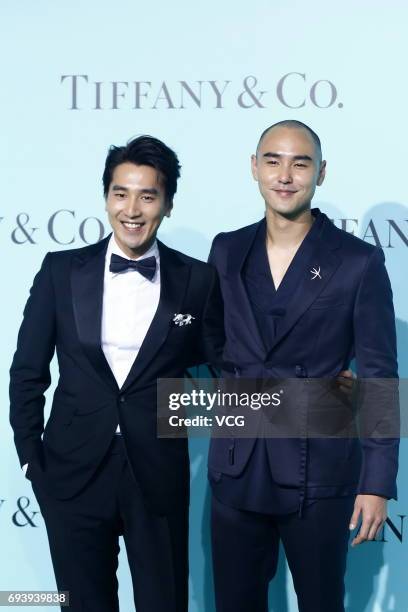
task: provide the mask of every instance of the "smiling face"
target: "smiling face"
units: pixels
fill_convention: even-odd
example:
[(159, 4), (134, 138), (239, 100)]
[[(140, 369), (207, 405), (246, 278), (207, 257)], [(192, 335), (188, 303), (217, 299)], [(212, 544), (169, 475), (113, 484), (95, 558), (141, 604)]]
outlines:
[(167, 201), (165, 187), (162, 176), (155, 168), (145, 165), (138, 165), (128, 162), (117, 165), (114, 170), (106, 199), (106, 210), (118, 245), (129, 258), (136, 258), (144, 254), (154, 242), (157, 231), (164, 217), (170, 215), (172, 205)]
[(259, 189), (265, 201), (267, 214), (275, 214), (289, 218), (295, 218), (309, 208), (317, 185), (321, 185), (324, 179), (326, 162), (320, 160), (320, 153), (312, 137), (306, 129), (280, 126), (273, 128), (264, 136), (259, 144), (257, 154), (251, 157), (253, 178), (258, 182)]

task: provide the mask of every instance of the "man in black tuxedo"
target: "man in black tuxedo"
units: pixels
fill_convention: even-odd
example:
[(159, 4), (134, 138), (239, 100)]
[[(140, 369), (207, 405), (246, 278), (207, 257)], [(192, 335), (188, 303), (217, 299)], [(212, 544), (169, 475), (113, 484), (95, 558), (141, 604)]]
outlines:
[[(10, 418), (20, 462), (32, 484), (45, 521), (58, 590), (70, 592), (70, 610), (77, 612), (113, 612), (118, 609), (117, 580), (118, 537), (123, 534), (133, 582), (135, 603), (139, 612), (186, 612), (188, 607), (188, 535), (189, 467), (187, 439), (159, 439), (156, 434), (156, 379), (182, 377), (187, 368), (204, 362), (217, 363), (224, 344), (222, 305), (216, 273), (212, 267), (169, 248), (155, 238), (163, 217), (170, 216), (180, 168), (176, 154), (159, 140), (144, 135), (121, 147), (110, 147), (103, 176), (106, 210), (114, 233), (93, 246), (47, 254), (33, 284), (18, 337), (17, 348), (10, 371)], [(56, 349), (60, 375), (49, 418), (44, 429), (44, 392), (51, 383), (49, 365)], [(182, 313), (186, 324), (178, 325)]]
[[(387, 498), (396, 498), (396, 480), (398, 461), (398, 413), (395, 395), (397, 368), (395, 323), (391, 287), (385, 267), (383, 251), (335, 227), (324, 213), (310, 207), (316, 187), (324, 181), (326, 167), (318, 137), (308, 126), (296, 121), (283, 121), (264, 130), (252, 161), (252, 171), (265, 204), (265, 218), (255, 224), (215, 237), (209, 260), (218, 269), (224, 301), (226, 341), (224, 356), (225, 375), (246, 379), (278, 379), (287, 391), (290, 383), (296, 390), (293, 399), (293, 421), (300, 429), (289, 437), (212, 439), (209, 457), (209, 476), (212, 487), (212, 535), (217, 612), (267, 612), (268, 586), (276, 571), (280, 540), (285, 549), (301, 612), (344, 612), (344, 580), (349, 533), (362, 520), (360, 531), (353, 540), (354, 545), (373, 539), (387, 517)], [(318, 436), (310, 423), (326, 424), (331, 407), (338, 407), (328, 389), (354, 357), (365, 399), (359, 406), (365, 431), (371, 431), (369, 421), (382, 425), (377, 436), (337, 436)], [(288, 394), (279, 414), (288, 415)], [(314, 401), (320, 384), (322, 401)], [(383, 423), (390, 425), (382, 438)]]

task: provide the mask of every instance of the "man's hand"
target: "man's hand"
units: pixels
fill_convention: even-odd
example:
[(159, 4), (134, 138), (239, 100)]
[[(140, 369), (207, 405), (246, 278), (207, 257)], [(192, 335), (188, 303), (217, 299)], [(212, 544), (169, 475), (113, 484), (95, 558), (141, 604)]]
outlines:
[(346, 370), (340, 372), (335, 380), (336, 386), (341, 390), (348, 394), (351, 398), (356, 378), (354, 374), (351, 370)]
[(362, 514), (362, 522), (360, 530), (358, 534), (353, 540), (351, 544), (353, 547), (367, 540), (373, 540), (381, 528), (387, 517), (387, 500), (381, 496), (365, 494), (361, 494), (356, 496), (354, 507), (354, 511), (350, 522), (349, 529), (352, 530), (356, 528), (361, 514)]

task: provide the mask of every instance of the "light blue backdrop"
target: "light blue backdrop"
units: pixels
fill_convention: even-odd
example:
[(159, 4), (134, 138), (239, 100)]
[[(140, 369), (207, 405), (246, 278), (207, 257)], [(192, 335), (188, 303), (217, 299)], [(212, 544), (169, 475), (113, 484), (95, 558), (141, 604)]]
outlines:
[[(0, 7), (1, 85), (0, 108), (1, 133), (0, 164), (1, 169), (0, 244), (2, 262), (0, 388), (1, 399), (0, 496), (0, 589), (46, 590), (55, 588), (44, 525), (30, 486), (20, 472), (8, 422), (8, 373), (23, 309), (33, 277), (46, 251), (83, 245), (97, 240), (106, 224), (100, 177), (109, 144), (123, 144), (129, 137), (146, 132), (159, 137), (178, 152), (183, 168), (173, 214), (163, 225), (160, 238), (169, 245), (205, 260), (214, 234), (250, 223), (262, 217), (262, 203), (250, 175), (249, 158), (264, 127), (283, 118), (297, 118), (310, 124), (320, 134), (328, 167), (327, 178), (314, 200), (340, 226), (384, 247), (395, 296), (399, 343), (401, 376), (408, 376), (408, 345), (406, 276), (407, 260), (406, 74), (408, 5), (404, 1), (346, 0), (336, 5), (319, 0), (278, 2), (180, 1), (168, 2), (49, 0), (3, 0)], [(408, 600), (406, 582), (407, 542), (403, 529), (408, 511), (407, 489), (408, 453), (404, 442), (399, 483), (400, 500), (389, 505), (391, 524), (386, 527), (383, 539), (350, 551), (347, 578), (349, 612), (407, 612)], [(196, 439), (191, 445), (192, 477), (191, 535), (191, 612), (213, 611), (208, 530), (209, 499), (205, 476), (206, 442)], [(292, 612), (297, 609), (288, 572), (282, 556), (277, 578), (271, 589), (271, 611)], [(132, 610), (131, 584), (125, 554), (121, 552), (119, 574), (121, 608)]]

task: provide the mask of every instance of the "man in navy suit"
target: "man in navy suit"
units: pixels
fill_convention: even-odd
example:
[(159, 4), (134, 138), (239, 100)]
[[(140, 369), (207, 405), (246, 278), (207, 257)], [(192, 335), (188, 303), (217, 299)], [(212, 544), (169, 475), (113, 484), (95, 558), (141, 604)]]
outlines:
[[(252, 171), (265, 204), (265, 219), (236, 231), (220, 234), (214, 239), (209, 260), (219, 272), (224, 303), (226, 340), (224, 359), (229, 365), (225, 377), (295, 379), (299, 391), (295, 399), (298, 422), (307, 424), (312, 414), (308, 383), (336, 379), (355, 357), (358, 379), (397, 379), (396, 337), (392, 293), (382, 250), (336, 228), (324, 214), (310, 206), (316, 187), (324, 181), (326, 168), (318, 136), (307, 126), (297, 121), (283, 121), (264, 130), (252, 161)], [(209, 476), (212, 488), (212, 540), (217, 612), (267, 612), (268, 584), (276, 572), (279, 542), (283, 543), (301, 612), (343, 612), (344, 580), (349, 533), (361, 521), (361, 527), (352, 544), (373, 539), (387, 516), (387, 498), (395, 498), (399, 439), (390, 437), (342, 437), (328, 438), (311, 436), (271, 439), (212, 439), (209, 457)], [(380, 407), (386, 413), (395, 409), (386, 403)]]
[[(138, 612), (188, 612), (188, 541), (189, 467), (187, 439), (158, 439), (156, 432), (156, 379), (182, 377), (186, 368), (205, 362), (217, 363), (224, 344), (222, 302), (216, 271), (210, 266), (167, 247), (155, 237), (164, 216), (170, 216), (180, 168), (176, 154), (162, 142), (149, 136), (142, 136), (121, 147), (110, 147), (103, 176), (106, 210), (114, 233), (93, 246), (47, 254), (35, 279), (26, 308), (11, 369), (10, 397), (11, 401), (10, 418), (20, 462), (32, 484), (45, 521), (58, 590), (69, 591), (72, 612), (113, 612), (119, 610), (116, 574), (120, 534), (124, 537), (134, 590), (134, 598)], [(53, 399), (50, 417), (44, 429), (44, 393), (51, 381), (49, 365), (56, 349), (60, 375)], [(177, 325), (181, 314), (185, 324)]]

